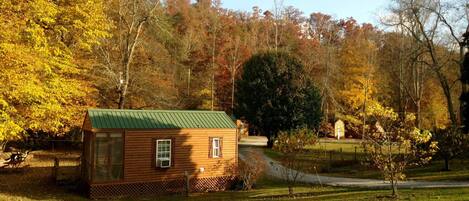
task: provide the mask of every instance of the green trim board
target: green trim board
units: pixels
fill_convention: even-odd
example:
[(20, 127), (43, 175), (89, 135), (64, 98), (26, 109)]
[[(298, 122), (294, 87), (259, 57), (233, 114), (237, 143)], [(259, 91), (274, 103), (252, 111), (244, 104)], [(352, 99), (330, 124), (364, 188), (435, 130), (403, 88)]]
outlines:
[(88, 109), (88, 115), (91, 122), (92, 128), (103, 129), (163, 129), (174, 128), (178, 129), (187, 128), (236, 128), (236, 126), (230, 117), (224, 111), (207, 111), (185, 110), (139, 110), (117, 109)]

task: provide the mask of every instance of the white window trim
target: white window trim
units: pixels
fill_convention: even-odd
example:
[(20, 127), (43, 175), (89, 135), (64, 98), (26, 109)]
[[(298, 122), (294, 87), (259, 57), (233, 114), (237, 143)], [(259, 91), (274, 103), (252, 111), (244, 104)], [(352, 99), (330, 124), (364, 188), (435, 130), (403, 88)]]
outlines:
[[(157, 140), (156, 141), (156, 166), (159, 167), (160, 167), (160, 160), (163, 159), (169, 160), (169, 168), (172, 164), (172, 159), (171, 161), (172, 153), (172, 140), (170, 139), (159, 139)], [(166, 142), (164, 141), (169, 141), (169, 157), (167, 158), (158, 158), (158, 146), (160, 142)]]
[[(215, 158), (219, 158), (221, 154), (220, 151), (221, 151), (220, 148), (221, 144), (220, 146), (220, 138), (212, 138), (212, 157)], [(218, 145), (216, 148), (215, 144), (215, 141), (218, 141)], [(214, 153), (218, 153), (217, 155)], [(218, 152), (215, 151), (218, 150)]]

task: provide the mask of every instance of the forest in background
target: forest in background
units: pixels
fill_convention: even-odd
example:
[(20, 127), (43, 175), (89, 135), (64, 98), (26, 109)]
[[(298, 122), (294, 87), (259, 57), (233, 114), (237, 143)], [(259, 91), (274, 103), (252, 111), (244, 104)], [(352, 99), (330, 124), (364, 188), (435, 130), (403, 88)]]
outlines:
[(345, 120), (352, 131), (367, 121), (365, 114), (370, 115), (384, 107), (390, 107), (403, 116), (408, 113), (414, 113), (416, 126), (423, 129), (444, 128), (461, 123), (459, 97), (466, 87), (460, 81), (463, 52), (462, 37), (467, 25), (467, 6), (463, 0), (396, 0), (391, 2), (380, 26), (366, 23), (360, 24), (352, 18), (338, 19), (324, 13), (303, 13), (297, 8), (284, 6), (278, 2), (270, 11), (254, 7), (250, 13), (224, 9), (220, 1), (200, 0), (193, 3), (188, 0), (68, 0), (60, 1), (38, 0), (0, 1), (0, 83), (0, 141), (13, 140), (22, 133), (45, 132), (59, 135), (81, 126), (86, 108), (174, 109), (224, 110), (230, 115), (236, 103), (236, 82), (243, 71), (243, 63), (253, 55), (269, 51), (282, 51), (298, 58), (304, 66), (307, 76), (313, 79), (322, 96), (323, 128), (330, 128), (330, 123), (339, 118)]

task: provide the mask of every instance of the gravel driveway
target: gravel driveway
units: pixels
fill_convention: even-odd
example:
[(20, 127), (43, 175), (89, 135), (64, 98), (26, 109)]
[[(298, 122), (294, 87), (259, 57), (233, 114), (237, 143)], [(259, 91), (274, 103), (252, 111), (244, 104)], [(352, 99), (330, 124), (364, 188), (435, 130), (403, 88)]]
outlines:
[[(325, 185), (331, 186), (348, 187), (354, 187), (374, 189), (386, 189), (390, 188), (390, 183), (382, 180), (372, 179), (349, 178), (337, 177), (324, 176), (312, 174), (305, 173), (301, 173), (301, 175), (298, 179), (299, 182), (305, 183)], [(282, 178), (282, 174), (281, 174), (283, 166), (277, 162), (265, 155), (262, 148), (244, 146), (240, 146), (239, 151), (239, 157), (242, 161), (245, 155), (252, 151), (257, 152), (263, 155), (267, 165), (266, 170), (266, 174), (278, 178)], [(434, 188), (457, 187), (469, 187), (469, 182), (455, 182), (449, 181), (445, 182), (415, 181), (402, 181), (398, 183), (398, 188)]]

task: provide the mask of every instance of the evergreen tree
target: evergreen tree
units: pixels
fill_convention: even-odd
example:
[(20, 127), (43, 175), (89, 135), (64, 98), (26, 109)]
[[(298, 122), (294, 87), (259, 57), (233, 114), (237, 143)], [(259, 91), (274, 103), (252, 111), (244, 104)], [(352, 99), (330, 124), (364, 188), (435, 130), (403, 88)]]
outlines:
[(322, 118), (322, 114), (320, 105), (321, 99), (318, 89), (314, 85), (310, 78), (305, 75), (303, 66), (300, 61), (284, 52), (268, 52), (255, 55), (244, 64), (242, 77), (237, 83), (235, 114), (236, 116), (245, 118), (255, 129), (258, 133), (268, 136), (271, 140), (280, 131), (293, 129), (301, 127), (317, 128)]

